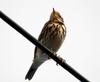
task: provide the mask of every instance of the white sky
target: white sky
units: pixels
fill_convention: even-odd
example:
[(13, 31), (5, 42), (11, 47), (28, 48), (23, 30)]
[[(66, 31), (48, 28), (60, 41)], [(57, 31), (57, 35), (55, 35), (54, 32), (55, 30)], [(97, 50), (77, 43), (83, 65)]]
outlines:
[[(67, 37), (59, 51), (58, 54), (65, 59), (67, 63), (92, 82), (100, 82), (100, 22), (99, 24), (100, 18), (100, 4), (99, 0), (0, 0), (0, 9), (7, 15), (11, 18), (21, 26), (35, 37), (38, 38), (38, 37), (43, 26), (46, 21), (48, 21), (53, 8), (54, 6), (55, 10), (59, 11), (63, 17), (65, 21), (65, 24), (68, 30)], [(24, 79), (27, 72), (32, 62), (34, 54), (34, 48), (35, 46), (33, 45), (26, 39), (20, 34), (10, 27), (10, 26), (0, 19), (0, 81), (3, 82), (28, 82), (30, 81)], [(51, 59), (51, 60), (46, 62), (42, 65), (39, 68), (30, 82), (80, 82), (68, 72), (64, 70), (61, 66), (56, 66), (56, 63)]]

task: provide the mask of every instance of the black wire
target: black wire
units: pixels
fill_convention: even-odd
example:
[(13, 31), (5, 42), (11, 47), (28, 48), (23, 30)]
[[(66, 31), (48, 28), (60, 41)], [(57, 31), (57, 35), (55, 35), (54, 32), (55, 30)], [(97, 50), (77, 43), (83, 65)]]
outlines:
[(47, 55), (51, 57), (49, 58), (51, 58), (55, 61), (60, 65), (74, 76), (79, 80), (82, 82), (89, 82), (89, 81), (75, 70), (65, 62), (62, 62), (62, 58), (57, 57), (57, 54), (52, 52), (47, 48), (41, 44), (31, 35), (20, 26), (17, 24), (2, 12), (0, 10), (0, 18), (6, 22), (7, 23), (13, 28), (21, 34), (26, 38), (32, 43), (36, 46), (42, 50), (46, 53), (49, 54)]

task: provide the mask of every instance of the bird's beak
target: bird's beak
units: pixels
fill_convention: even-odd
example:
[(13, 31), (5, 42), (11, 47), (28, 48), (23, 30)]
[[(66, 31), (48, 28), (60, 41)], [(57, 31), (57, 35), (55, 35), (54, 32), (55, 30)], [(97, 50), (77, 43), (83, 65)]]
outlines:
[(53, 7), (53, 13), (55, 13), (55, 9)]

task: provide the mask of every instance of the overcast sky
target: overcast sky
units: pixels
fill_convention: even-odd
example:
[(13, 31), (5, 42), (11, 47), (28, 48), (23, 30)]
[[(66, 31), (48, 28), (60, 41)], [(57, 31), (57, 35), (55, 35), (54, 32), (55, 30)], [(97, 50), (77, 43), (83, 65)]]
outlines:
[[(100, 82), (100, 4), (99, 0), (0, 0), (0, 10), (10, 17), (12, 19), (26, 30), (35, 37), (38, 38), (43, 26), (44, 26), (45, 22), (49, 20), (49, 17), (52, 11), (52, 8), (55, 8), (55, 10), (59, 11), (64, 19), (66, 27), (67, 27), (67, 36), (63, 44), (57, 54), (64, 58), (69, 65), (70, 65), (81, 74), (91, 81), (92, 82)], [(30, 81), (24, 79), (27, 72), (28, 71), (33, 59), (34, 55), (34, 47), (36, 47), (20, 34), (17, 32), (2, 20), (0, 18), (0, 81), (3, 82), (28, 82)], [(79, 82), (79, 80), (78, 80), (60, 66), (56, 66), (56, 61), (55, 63), (52, 59), (47, 61), (39, 67), (39, 68), (30, 82)]]

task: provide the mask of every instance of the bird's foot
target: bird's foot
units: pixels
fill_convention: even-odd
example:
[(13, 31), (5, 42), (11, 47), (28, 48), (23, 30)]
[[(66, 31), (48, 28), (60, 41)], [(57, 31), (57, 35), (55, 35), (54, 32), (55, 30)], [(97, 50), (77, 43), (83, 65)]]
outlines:
[[(61, 63), (64, 63), (66, 61), (64, 59), (60, 57), (60, 54), (58, 57), (61, 61)], [(58, 66), (58, 63), (55, 64)]]
[[(56, 52), (53, 52), (54, 55), (57, 56)], [(49, 57), (48, 55), (48, 59), (52, 59)]]

